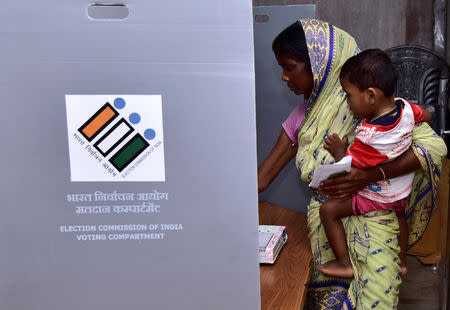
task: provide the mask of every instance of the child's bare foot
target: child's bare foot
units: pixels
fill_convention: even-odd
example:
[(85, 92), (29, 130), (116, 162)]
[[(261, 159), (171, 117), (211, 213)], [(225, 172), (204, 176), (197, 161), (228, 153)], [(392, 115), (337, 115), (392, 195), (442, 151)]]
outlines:
[(336, 260), (332, 260), (322, 265), (318, 268), (319, 271), (328, 276), (330, 276), (342, 278), (352, 278), (353, 276), (353, 271), (351, 267), (351, 265), (346, 265), (341, 263)]
[(340, 139), (338, 135), (335, 133), (331, 134), (333, 135), (328, 136), (325, 142), (324, 148), (328, 150), (333, 157), (334, 157), (335, 161), (338, 161), (344, 157), (347, 150), (348, 143), (348, 139), (345, 135), (343, 139)]
[(406, 276), (407, 272), (407, 268), (406, 264), (402, 263), (401, 264), (401, 275), (402, 277)]

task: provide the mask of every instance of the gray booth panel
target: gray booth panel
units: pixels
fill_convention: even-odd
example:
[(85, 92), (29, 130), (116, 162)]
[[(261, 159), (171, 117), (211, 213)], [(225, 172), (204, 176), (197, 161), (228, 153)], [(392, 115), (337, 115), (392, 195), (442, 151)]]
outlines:
[[(303, 102), (303, 97), (293, 94), (281, 79), (282, 72), (272, 52), (271, 45), (273, 40), (282, 29), (301, 18), (315, 18), (315, 5), (293, 5), (291, 6), (272, 6), (254, 7), (253, 12), (254, 17), (255, 55), (256, 108), (257, 123), (258, 165), (262, 163), (274, 145), (282, 129), (282, 123), (296, 106)], [(260, 196), (260, 200), (268, 202), (294, 210), (306, 212), (307, 205), (311, 196), (310, 188), (301, 180), (295, 167), (294, 160), (291, 160), (272, 183)]]
[[(1, 178), (1, 196), (0, 244), (3, 250), (0, 256), (0, 309), (50, 309), (255, 309), (259, 308), (259, 275), (257, 245), (256, 141), (255, 127), (253, 38), (251, 3), (239, 1), (198, 1), (194, 4), (183, 1), (150, 2), (141, 0), (127, 0), (128, 16), (120, 20), (92, 20), (87, 15), (91, 1), (68, 1), (45, 0), (5, 3), (0, 11), (0, 89), (3, 97), (1, 114), (3, 150), (0, 156), (5, 171)], [(71, 182), (69, 140), (73, 138), (66, 117), (66, 95), (101, 95), (128, 98), (132, 95), (161, 95), (161, 109), (164, 181), (98, 182)], [(126, 202), (133, 206), (142, 203), (135, 198), (141, 193), (166, 193), (168, 199), (148, 201), (159, 206), (157, 213), (129, 212), (113, 212), (113, 207), (126, 205), (117, 201), (95, 201), (94, 192), (111, 193), (134, 193), (134, 200)], [(114, 240), (115, 236), (139, 237), (134, 233), (164, 234), (162, 239), (141, 239)], [(111, 213), (77, 213), (78, 207), (111, 207)], [(119, 226), (109, 231), (99, 231), (105, 225), (144, 225), (146, 231), (137, 231), (129, 226)], [(89, 195), (91, 201), (74, 202), (68, 198), (75, 194)], [(102, 238), (104, 234), (107, 240), (84, 240), (88, 238)], [(141, 162), (155, 160), (150, 156)], [(161, 224), (175, 224), (163, 228)]]

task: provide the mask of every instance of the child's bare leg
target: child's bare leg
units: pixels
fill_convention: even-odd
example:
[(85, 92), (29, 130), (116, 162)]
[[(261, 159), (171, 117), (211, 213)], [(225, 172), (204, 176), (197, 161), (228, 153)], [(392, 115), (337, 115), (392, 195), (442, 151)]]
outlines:
[(338, 135), (335, 133), (331, 134), (333, 135), (328, 136), (325, 142), (324, 148), (328, 150), (333, 157), (334, 157), (335, 161), (339, 161), (340, 160), (345, 156), (347, 149), (348, 143), (348, 139), (346, 135), (343, 139), (340, 139)]
[(326, 235), (335, 255), (336, 259), (328, 262), (322, 265), (317, 269), (325, 275), (343, 278), (349, 278), (353, 277), (353, 273), (347, 247), (345, 232), (341, 220), (341, 218), (348, 216), (353, 215), (352, 202), (352, 197), (344, 199), (331, 199), (324, 203), (320, 208), (320, 215), (321, 221), (325, 229)]
[(398, 236), (398, 240), (400, 248), (400, 255), (401, 271), (401, 275), (404, 276), (407, 274), (406, 257), (407, 246), (408, 238), (408, 228), (406, 220), (406, 216), (404, 211), (396, 211), (396, 214), (398, 219), (400, 231), (400, 235)]

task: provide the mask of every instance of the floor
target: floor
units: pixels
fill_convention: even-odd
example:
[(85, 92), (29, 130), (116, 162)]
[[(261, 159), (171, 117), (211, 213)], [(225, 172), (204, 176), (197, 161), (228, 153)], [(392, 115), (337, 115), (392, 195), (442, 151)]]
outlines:
[(400, 287), (400, 293), (399, 310), (407, 310), (411, 309), (416, 310), (440, 310), (439, 290), (440, 288), (439, 266), (431, 265), (423, 265), (416, 257), (407, 255), (407, 259), (408, 273)]

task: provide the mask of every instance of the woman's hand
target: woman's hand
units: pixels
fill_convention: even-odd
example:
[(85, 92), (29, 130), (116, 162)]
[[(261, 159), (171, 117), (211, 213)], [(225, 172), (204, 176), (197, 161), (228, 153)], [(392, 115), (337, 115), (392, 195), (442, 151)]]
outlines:
[(333, 198), (344, 198), (352, 194), (357, 192), (369, 184), (403, 175), (407, 173), (412, 172), (420, 168), (420, 163), (416, 156), (410, 148), (408, 150), (395, 159), (391, 161), (377, 166), (364, 169), (359, 169), (353, 166), (351, 168), (350, 173), (345, 175), (326, 180), (319, 186), (318, 190), (328, 195)]
[(347, 175), (340, 176), (323, 181), (319, 187), (318, 190), (328, 195), (332, 198), (346, 198), (359, 191), (370, 183), (369, 177), (365, 170), (359, 169), (353, 166), (352, 166), (350, 171)]

